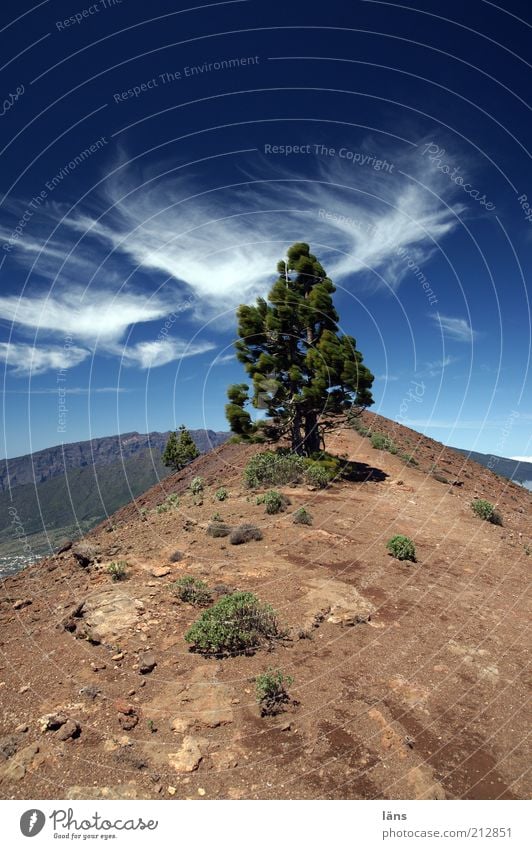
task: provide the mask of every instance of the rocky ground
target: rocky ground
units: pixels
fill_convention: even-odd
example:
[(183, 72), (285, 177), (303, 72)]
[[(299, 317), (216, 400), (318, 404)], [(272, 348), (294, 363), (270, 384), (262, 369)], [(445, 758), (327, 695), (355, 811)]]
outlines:
[[(292, 501), (286, 512), (269, 516), (242, 482), (243, 467), (259, 446), (225, 445), (165, 480), (91, 532), (85, 541), (4, 581), (0, 588), (1, 705), (0, 792), (3, 798), (452, 798), (528, 798), (527, 703), (527, 596), (532, 548), (532, 494), (419, 434), (367, 413), (364, 421), (391, 435), (401, 451), (416, 455), (417, 467), (396, 455), (373, 449), (369, 440), (344, 427), (329, 436), (328, 450), (357, 461), (357, 478), (317, 491), (303, 485), (279, 488)], [(287, 637), (249, 656), (210, 658), (191, 652), (182, 635), (202, 612), (178, 599), (171, 584), (184, 574), (202, 578), (217, 596), (234, 589), (252, 591), (275, 607)], [(261, 716), (253, 678), (271, 666), (292, 676), (291, 700), (277, 716)], [(238, 546), (205, 533), (215, 511), (231, 526), (253, 521), (263, 531), (263, 539)], [(398, 532), (415, 539), (417, 563), (396, 561), (386, 551), (386, 541)], [(478, 519), (469, 507), (474, 496), (495, 502), (504, 522), (500, 527)], [(127, 580), (114, 582), (106, 568), (117, 559), (127, 562)], [(205, 480), (202, 504), (195, 504), (188, 487), (193, 474)], [(303, 504), (315, 518), (311, 526), (293, 524), (293, 512)], [(179, 495), (179, 507), (156, 511), (172, 492)], [(214, 501), (214, 491), (223, 484), (230, 493), (227, 501)]]

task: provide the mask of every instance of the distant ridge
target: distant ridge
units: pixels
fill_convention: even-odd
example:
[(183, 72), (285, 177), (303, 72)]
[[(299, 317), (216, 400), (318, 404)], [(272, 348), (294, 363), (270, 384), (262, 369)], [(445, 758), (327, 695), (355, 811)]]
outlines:
[[(168, 431), (143, 434), (133, 432), (58, 445), (18, 457), (0, 461), (0, 492), (29, 483), (39, 484), (61, 475), (70, 469), (105, 465), (119, 461), (123, 461), (152, 450), (157, 457), (163, 450), (169, 435)], [(221, 444), (228, 438), (229, 434), (205, 429), (190, 430), (190, 432), (200, 452), (204, 453)]]
[[(128, 502), (156, 484), (162, 483), (172, 470), (164, 466), (161, 457), (169, 432), (130, 433), (56, 446), (2, 462), (0, 468), (0, 575), (19, 569), (28, 561), (48, 554), (69, 539), (79, 537)], [(227, 441), (228, 433), (205, 430), (190, 430), (191, 435), (202, 455)], [(20, 555), (22, 551), (29, 552), (28, 558)]]
[(496, 473), (516, 482), (532, 481), (532, 463), (515, 460), (494, 455), (490, 455), (459, 448), (452, 448), (454, 450)]

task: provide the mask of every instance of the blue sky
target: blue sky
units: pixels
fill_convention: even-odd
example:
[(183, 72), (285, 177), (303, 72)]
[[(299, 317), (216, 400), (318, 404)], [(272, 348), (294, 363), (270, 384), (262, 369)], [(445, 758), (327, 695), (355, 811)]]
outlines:
[(0, 194), (0, 351), (3, 375), (3, 456), (14, 456), (51, 445), (132, 430), (165, 430), (181, 423), (225, 430), (225, 387), (245, 376), (232, 356), (235, 306), (265, 294), (274, 280), (276, 263), (293, 241), (308, 241), (336, 284), (341, 330), (354, 335), (375, 377), (373, 409), (448, 444), (506, 456), (532, 456), (531, 433), (529, 268), (532, 250), (532, 192), (530, 160), (530, 65), (526, 62), (531, 26), (528, 4), (511, 0), (502, 8), (485, 0), (445, 3), (438, 17), (432, 2), (266, 3), (251, 0), (190, 6), (156, 0), (148, 5), (125, 2), (6, 3), (2, 21), (2, 164)]

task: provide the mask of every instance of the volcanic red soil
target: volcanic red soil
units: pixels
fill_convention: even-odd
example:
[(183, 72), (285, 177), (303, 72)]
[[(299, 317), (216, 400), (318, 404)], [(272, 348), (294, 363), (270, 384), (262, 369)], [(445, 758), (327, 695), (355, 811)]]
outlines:
[[(0, 791), (3, 798), (184, 798), (489, 799), (528, 798), (527, 701), (527, 595), (532, 547), (532, 494), (443, 446), (379, 416), (364, 413), (364, 423), (392, 436), (401, 452), (416, 455), (417, 467), (396, 455), (372, 448), (370, 440), (345, 426), (328, 435), (327, 450), (357, 463), (355, 479), (339, 481), (320, 491), (304, 485), (278, 487), (292, 502), (285, 512), (270, 516), (242, 480), (248, 458), (265, 447), (227, 444), (191, 464), (116, 513), (87, 536), (90, 564), (82, 566), (74, 546), (5, 580), (0, 589), (1, 704)], [(191, 651), (183, 636), (202, 610), (180, 601), (170, 585), (185, 574), (203, 579), (217, 596), (237, 589), (251, 591), (274, 607), (287, 637), (249, 655), (211, 659)], [(270, 666), (294, 677), (285, 709), (276, 716), (262, 716), (256, 700), (254, 678)], [(205, 533), (215, 511), (231, 526), (250, 521), (262, 529), (264, 539), (236, 546)], [(399, 561), (388, 554), (385, 543), (396, 533), (406, 534), (416, 542), (417, 562)], [(502, 526), (478, 519), (470, 507), (475, 496), (493, 501), (502, 518)], [(107, 570), (110, 560), (127, 562), (127, 580), (113, 582)], [(204, 478), (203, 503), (197, 505), (188, 487), (195, 474)], [(313, 516), (312, 526), (293, 524), (293, 512), (303, 504)], [(172, 492), (179, 495), (179, 506), (162, 513), (155, 510)], [(223, 484), (230, 492), (227, 501), (214, 501), (214, 491)], [(182, 552), (181, 561), (169, 560), (175, 550)]]

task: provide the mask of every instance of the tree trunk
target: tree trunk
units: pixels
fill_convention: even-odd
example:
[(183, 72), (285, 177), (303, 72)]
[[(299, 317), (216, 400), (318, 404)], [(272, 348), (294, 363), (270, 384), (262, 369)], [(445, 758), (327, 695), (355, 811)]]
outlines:
[(291, 449), (293, 453), (299, 454), (303, 453), (303, 442), (301, 432), (301, 427), (302, 425), (300, 409), (296, 407), (291, 428)]
[(305, 415), (304, 434), (302, 452), (308, 456), (315, 452), (319, 451), (321, 447), (321, 443), (316, 412), (312, 412)]

